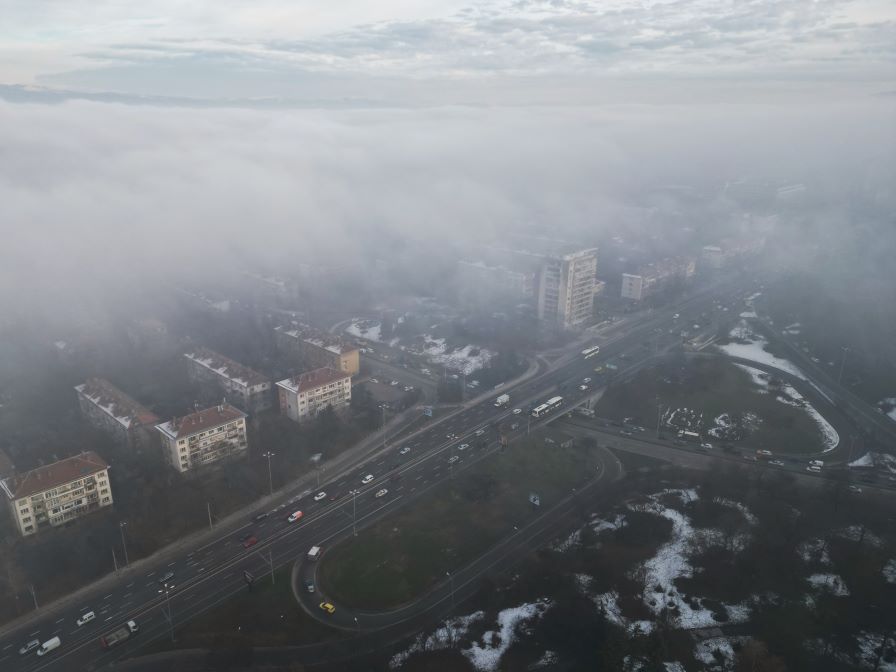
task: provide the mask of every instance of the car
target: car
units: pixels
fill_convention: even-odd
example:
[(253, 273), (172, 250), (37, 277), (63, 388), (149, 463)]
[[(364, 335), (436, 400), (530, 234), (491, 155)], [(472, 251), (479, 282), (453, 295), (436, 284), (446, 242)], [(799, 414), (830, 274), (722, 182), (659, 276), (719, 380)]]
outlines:
[(673, 313), (672, 319), (679, 319), (680, 315), (681, 314), (676, 313), (674, 315)]
[(460, 457), (456, 455), (454, 455), (449, 458), (448, 462), (449, 464), (453, 464), (459, 461)]
[(399, 385), (399, 381), (397, 380), (391, 380), (390, 382), (390, 386), (397, 386)]
[(584, 384), (579, 386), (580, 391), (586, 391), (589, 389), (588, 385), (584, 385)]
[(311, 593), (315, 592), (315, 587), (314, 582), (310, 579), (305, 578), (303, 582), (304, 587), (307, 592)]
[(518, 415), (522, 413), (522, 409), (520, 408), (514, 408), (512, 412), (514, 415)]
[(756, 451), (757, 456), (764, 457), (770, 457), (772, 456), (772, 452), (768, 450), (762, 449), (760, 449)]
[(858, 494), (862, 492), (862, 489), (858, 486), (854, 485), (850, 485), (848, 489), (849, 489), (850, 492)]
[(446, 439), (451, 440), (457, 438), (455, 434), (451, 433), (450, 433), (446, 435)]
[(336, 501), (339, 497), (338, 493), (332, 492), (329, 496), (329, 501), (331, 502)]
[(772, 460), (768, 463), (771, 465), (779, 467), (784, 467), (785, 465), (784, 461), (778, 460)]
[(369, 382), (378, 384), (379, 383), (378, 379), (374, 378), (370, 378), (369, 381)]
[(744, 457), (743, 455), (743, 459), (747, 461), (757, 462), (758, 458), (754, 455), (745, 455)]
[(257, 514), (253, 517), (253, 521), (256, 522), (262, 521), (268, 517), (268, 512), (262, 512), (258, 514)]
[(292, 523), (297, 521), (303, 517), (303, 511), (295, 511), (287, 518), (287, 522)]
[(585, 384), (587, 384), (591, 382), (593, 380), (589, 377), (585, 377), (582, 382)]
[(459, 445), (458, 444), (457, 448), (459, 451), (463, 451), (469, 448), (469, 444), (464, 443)]
[(324, 491), (320, 491), (320, 492), (316, 494), (313, 498), (315, 502), (319, 502), (327, 497), (327, 493)]
[(407, 446), (403, 446), (399, 451), (400, 456), (401, 455), (405, 455), (409, 453), (411, 449)]
[(702, 444), (701, 442), (701, 448), (703, 448), (707, 450), (711, 450), (713, 447), (711, 443), (707, 442), (703, 442)]
[(258, 543), (257, 537), (253, 535), (249, 535), (243, 539), (242, 544), (244, 548), (249, 548), (253, 546)]
[(485, 428), (481, 428), (477, 430), (476, 429), (475, 436), (482, 436), (486, 432)]
[(405, 392), (409, 392), (414, 390), (414, 386), (404, 386), (403, 391)]
[(374, 479), (374, 475), (370, 474), (368, 474), (361, 479), (361, 483), (366, 485), (367, 484), (371, 483)]
[(34, 639), (27, 642), (20, 647), (18, 651), (19, 655), (26, 655), (31, 652), (40, 647), (41, 643), (39, 639)]
[(514, 422), (516, 423), (511, 424), (510, 428), (511, 430), (515, 430), (519, 427), (519, 423), (518, 422)]
[(164, 584), (173, 579), (176, 574), (172, 571), (168, 571), (159, 578), (158, 581), (159, 584)]
[(821, 467), (820, 467), (816, 465), (811, 465), (811, 464), (806, 467), (806, 471), (808, 472), (815, 473), (821, 473)]
[(811, 466), (815, 466), (820, 468), (824, 466), (824, 462), (820, 460), (811, 460), (807, 463)]
[(388, 494), (388, 489), (384, 488), (381, 489), (375, 493), (375, 497), (378, 498), (382, 497)]
[(319, 604), (319, 608), (325, 612), (329, 614), (333, 614), (336, 609), (332, 603), (328, 602), (323, 602)]
[(624, 436), (632, 436), (633, 434), (631, 431), (627, 430), (620, 430), (620, 432), (619, 433)]
[(96, 615), (94, 611), (88, 611), (81, 615), (76, 621), (77, 626), (79, 627), (83, 626), (92, 621), (96, 619)]

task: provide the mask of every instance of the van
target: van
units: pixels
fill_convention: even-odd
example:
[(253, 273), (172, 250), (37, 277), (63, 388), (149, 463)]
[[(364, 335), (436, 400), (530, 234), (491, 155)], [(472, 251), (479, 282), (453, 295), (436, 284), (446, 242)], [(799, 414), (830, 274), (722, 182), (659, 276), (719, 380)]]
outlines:
[(42, 656), (57, 648), (61, 647), (61, 642), (60, 637), (56, 636), (44, 642), (37, 651), (37, 656)]
[(311, 561), (316, 561), (319, 557), (322, 551), (321, 547), (317, 546), (312, 546), (307, 554), (307, 559)]

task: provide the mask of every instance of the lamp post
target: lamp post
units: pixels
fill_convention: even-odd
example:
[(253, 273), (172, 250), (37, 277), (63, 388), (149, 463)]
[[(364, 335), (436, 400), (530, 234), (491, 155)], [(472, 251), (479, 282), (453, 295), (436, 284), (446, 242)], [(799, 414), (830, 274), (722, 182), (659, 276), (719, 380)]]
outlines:
[(357, 537), (356, 520), (356, 500), (357, 490), (351, 490), (352, 497), (353, 509), (353, 535)]
[(273, 492), (272, 485), (272, 480), (271, 459), (275, 454), (269, 451), (261, 455), (267, 458), (268, 463), (269, 481), (269, 496), (273, 497), (272, 496)]
[(841, 361), (841, 365), (839, 371), (837, 382), (840, 386), (844, 368), (847, 354), (850, 349), (845, 346), (841, 346), (841, 350), (843, 351), (843, 355)]
[(451, 602), (451, 608), (453, 613), (455, 606), (455, 598), (454, 579), (451, 573), (446, 571), (446, 575), (449, 579), (450, 586)]
[(121, 536), (124, 555), (125, 567), (127, 568), (129, 565), (128, 555), (126, 545), (125, 532), (125, 528), (127, 525), (127, 521), (120, 521), (119, 524)]
[(167, 618), (169, 622), (171, 641), (175, 642), (173, 623), (173, 619), (170, 604), (170, 591), (176, 587), (165, 582), (162, 589), (157, 592), (160, 594), (164, 593), (166, 604)]

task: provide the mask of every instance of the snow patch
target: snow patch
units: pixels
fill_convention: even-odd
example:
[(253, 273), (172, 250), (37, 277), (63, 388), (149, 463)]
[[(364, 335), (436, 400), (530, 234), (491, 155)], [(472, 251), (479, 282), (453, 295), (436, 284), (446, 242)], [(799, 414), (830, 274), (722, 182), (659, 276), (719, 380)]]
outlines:
[(807, 380), (805, 374), (787, 359), (780, 358), (767, 351), (764, 347), (769, 344), (764, 337), (753, 332), (744, 319), (729, 332), (730, 337), (739, 341), (717, 346), (721, 350), (730, 356), (750, 360), (783, 370), (803, 380)]
[(815, 539), (802, 542), (797, 548), (797, 552), (803, 561), (807, 563), (815, 563), (827, 566), (832, 564), (827, 548), (827, 543), (821, 538)]
[(892, 559), (883, 567), (882, 572), (886, 581), (890, 583), (896, 584), (896, 559)]
[(880, 412), (885, 414), (896, 422), (896, 397), (889, 397), (880, 400), (877, 404), (877, 407)]
[(874, 467), (874, 460), (870, 452), (855, 460), (848, 464), (849, 467)]
[(477, 670), (488, 671), (497, 670), (501, 657), (513, 642), (518, 626), (541, 616), (551, 604), (547, 599), (503, 610), (497, 615), (498, 630), (485, 632), (479, 641), (473, 643), (470, 648), (461, 651)]
[(389, 665), (390, 669), (395, 669), (401, 667), (411, 655), (415, 653), (456, 647), (458, 641), (465, 636), (470, 626), (484, 617), (484, 611), (478, 611), (468, 615), (461, 616), (445, 621), (428, 636), (423, 633), (419, 634), (411, 645), (406, 649), (394, 655), (391, 659)]
[(850, 593), (843, 579), (838, 574), (826, 574), (820, 573), (809, 576), (807, 580), (815, 589), (826, 590), (835, 596), (840, 597), (847, 597)]
[(694, 656), (695, 658), (711, 669), (732, 670), (734, 665), (735, 655), (733, 641), (739, 641), (743, 638), (713, 637), (695, 643)]

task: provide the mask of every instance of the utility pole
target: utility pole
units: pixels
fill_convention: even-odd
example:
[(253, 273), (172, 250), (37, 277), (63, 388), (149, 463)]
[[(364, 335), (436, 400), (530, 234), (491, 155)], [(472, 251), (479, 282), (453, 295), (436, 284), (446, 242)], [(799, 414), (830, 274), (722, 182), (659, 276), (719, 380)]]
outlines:
[(272, 554), (272, 549), (269, 549), (269, 554), (268, 559), (271, 571), (272, 585), (276, 584), (275, 583), (274, 569), (273, 565)]
[(659, 401), (658, 395), (656, 399), (657, 401), (657, 415), (656, 436), (659, 440), (660, 437), (660, 430), (662, 414), (662, 407)]
[(453, 576), (450, 572), (446, 572), (446, 576), (449, 578), (450, 585), (451, 603), (451, 609), (453, 613), (455, 606), (455, 595), (454, 580)]
[(273, 497), (272, 496), (273, 492), (272, 485), (272, 480), (271, 459), (275, 454), (269, 451), (261, 455), (267, 458), (268, 463), (269, 483), (269, 496)]
[(841, 383), (843, 373), (846, 359), (847, 352), (849, 351), (849, 348), (845, 346), (841, 346), (841, 350), (843, 351), (843, 355), (841, 361), (841, 365), (839, 371), (837, 382), (839, 386)]
[(207, 510), (210, 529), (211, 530), (213, 530), (213, 525), (211, 512), (210, 507), (210, 502), (207, 502)]
[(167, 619), (169, 623), (171, 640), (173, 642), (175, 641), (173, 624), (173, 618), (170, 603), (170, 591), (176, 586), (165, 583), (162, 590), (157, 591), (160, 593), (164, 593), (166, 602)]
[(36, 592), (33, 584), (30, 584), (29, 587), (34, 603), (34, 607), (37, 611), (39, 608), (38, 602), (36, 596)]
[(353, 535), (357, 537), (356, 520), (356, 500), (357, 490), (351, 490), (352, 497), (353, 509)]
[(111, 549), (114, 567), (114, 572), (115, 570), (116, 576), (119, 572), (119, 569), (116, 556), (114, 549), (114, 545)]
[(129, 567), (129, 562), (127, 550), (126, 546), (124, 530), (127, 525), (127, 521), (120, 521), (119, 524), (122, 541), (123, 550), (125, 563), (125, 567)]
[(383, 448), (386, 449), (386, 431), (385, 426), (386, 422), (385, 418), (386, 412), (386, 405), (382, 403), (381, 407), (382, 413), (382, 424), (383, 444)]

